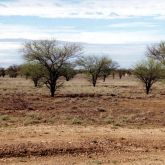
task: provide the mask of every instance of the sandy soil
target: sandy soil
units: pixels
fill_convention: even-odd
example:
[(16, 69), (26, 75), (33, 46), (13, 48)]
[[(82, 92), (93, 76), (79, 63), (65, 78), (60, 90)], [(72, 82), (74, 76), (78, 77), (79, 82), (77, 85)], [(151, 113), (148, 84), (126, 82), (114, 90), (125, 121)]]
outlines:
[(163, 164), (165, 163), (165, 128), (145, 129), (133, 129), (123, 128), (113, 129), (109, 126), (100, 127), (92, 126), (68, 126), (64, 125), (58, 126), (44, 126), (34, 126), (20, 127), (13, 129), (10, 128), (6, 129), (1, 128), (0, 151), (0, 164), (69, 164), (129, 164)]
[(117, 79), (108, 79), (104, 84), (100, 79), (97, 88), (93, 88), (83, 77), (78, 76), (70, 82), (65, 83), (64, 87), (58, 92), (55, 98), (50, 98), (46, 88), (34, 88), (31, 82), (22, 78), (12, 79), (6, 78), (4, 79), (0, 78), (0, 164), (5, 165), (55, 165), (72, 165), (76, 164), (85, 165), (106, 165), (110, 164), (129, 165), (165, 165), (165, 85), (159, 83), (154, 86), (151, 94), (146, 97), (143, 88), (136, 79), (128, 77), (121, 80)]

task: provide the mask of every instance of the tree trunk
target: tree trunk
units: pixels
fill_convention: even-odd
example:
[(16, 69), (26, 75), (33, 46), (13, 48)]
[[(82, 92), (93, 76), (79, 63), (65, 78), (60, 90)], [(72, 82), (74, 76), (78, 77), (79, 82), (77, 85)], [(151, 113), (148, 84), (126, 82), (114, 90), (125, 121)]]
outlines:
[(37, 87), (38, 86), (38, 82), (36, 80), (34, 83), (35, 87)]
[(66, 77), (66, 81), (69, 81), (71, 79), (68, 77)]
[(122, 73), (119, 73), (119, 77), (121, 80), (122, 76)]
[(92, 79), (93, 87), (97, 86), (96, 85), (96, 83), (97, 79), (96, 76), (92, 75)]
[(31, 79), (33, 80), (35, 88), (36, 87), (38, 86), (38, 79), (36, 78)]
[(50, 88), (51, 96), (52, 97), (56, 96), (55, 95), (55, 84), (51, 84)]
[(107, 75), (103, 75), (103, 82), (105, 82), (106, 76)]
[(93, 82), (93, 87), (97, 86), (96, 85), (96, 81)]
[(112, 74), (114, 80), (115, 77), (115, 73)]
[(146, 84), (146, 94), (148, 95), (150, 91), (151, 87), (151, 83), (149, 82), (147, 83)]
[(52, 73), (53, 72), (48, 73), (50, 74), (49, 77), (50, 78), (49, 81), (49, 87), (51, 95), (52, 98), (53, 96), (54, 98), (55, 94), (57, 87), (57, 81), (59, 77), (58, 73), (54, 72)]

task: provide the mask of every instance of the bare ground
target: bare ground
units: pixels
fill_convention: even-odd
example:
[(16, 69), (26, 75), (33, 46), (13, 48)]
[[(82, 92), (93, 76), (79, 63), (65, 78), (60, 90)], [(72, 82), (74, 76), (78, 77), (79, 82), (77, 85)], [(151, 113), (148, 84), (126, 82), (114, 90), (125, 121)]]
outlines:
[(32, 83), (28, 80), (20, 78), (14, 79), (5, 78), (0, 80), (0, 145), (0, 164), (33, 164), (50, 165), (59, 164), (57, 165), (83, 164), (87, 165), (100, 164), (148, 165), (165, 165), (165, 88), (164, 84), (157, 84), (153, 87), (152, 94), (146, 96), (142, 87), (136, 79), (127, 77), (121, 80), (117, 79), (108, 79), (105, 84), (99, 81), (97, 88), (92, 88), (88, 82), (81, 77), (78, 76), (70, 82), (66, 82), (64, 88), (59, 91), (55, 98), (50, 98), (45, 88), (34, 88)]
[[(78, 164), (100, 164), (106, 164), (110, 163), (123, 164), (145, 164), (151, 162), (151, 164), (165, 164), (165, 159), (164, 155), (165, 151), (165, 128), (153, 129), (133, 129), (123, 128), (113, 129), (109, 126), (100, 127), (98, 126), (68, 126), (64, 125), (58, 126), (39, 126), (31, 126), (6, 129), (1, 129), (0, 152), (1, 159), (0, 160), (0, 164), (11, 164), (15, 163), (30, 164), (50, 164), (67, 164), (68, 162)], [(64, 156), (64, 160), (62, 159)], [(63, 160), (60, 162), (59, 160)]]

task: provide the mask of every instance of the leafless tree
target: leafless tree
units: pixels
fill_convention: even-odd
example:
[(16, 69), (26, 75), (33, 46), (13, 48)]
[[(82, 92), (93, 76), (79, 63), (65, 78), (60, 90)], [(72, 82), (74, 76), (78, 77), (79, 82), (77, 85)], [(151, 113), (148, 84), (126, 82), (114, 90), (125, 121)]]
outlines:
[(157, 60), (161, 62), (161, 63), (165, 65), (165, 42), (162, 42), (160, 43), (156, 45), (156, 44), (151, 46), (147, 48), (147, 53), (146, 51), (147, 56)]

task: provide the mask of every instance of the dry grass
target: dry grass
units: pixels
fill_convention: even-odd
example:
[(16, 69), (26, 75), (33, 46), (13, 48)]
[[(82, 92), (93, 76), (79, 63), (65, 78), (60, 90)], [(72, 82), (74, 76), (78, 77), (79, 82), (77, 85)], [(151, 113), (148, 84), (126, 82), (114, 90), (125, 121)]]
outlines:
[(65, 82), (64, 87), (59, 90), (55, 98), (49, 98), (49, 92), (46, 87), (38, 88), (33, 87), (32, 81), (21, 78), (12, 79), (8, 78), (0, 78), (0, 157), (1, 155), (0, 164), (25, 164), (29, 165), (40, 164), (56, 164), (65, 165), (77, 164), (94, 165), (101, 164), (105, 165), (110, 164), (123, 164), (128, 165), (135, 164), (150, 164), (161, 165), (165, 164), (165, 159), (164, 155), (165, 149), (165, 132), (164, 128), (165, 124), (165, 84), (159, 83), (154, 85), (152, 92), (149, 96), (145, 95), (143, 87), (134, 77), (125, 77), (121, 80), (117, 78), (116, 79), (108, 78), (104, 83), (100, 79), (95, 89), (84, 77), (78, 75), (69, 82)]
[[(104, 83), (100, 80), (96, 88), (92, 87), (86, 79), (78, 75), (76, 78), (69, 82), (66, 82), (64, 86), (57, 94), (55, 98), (50, 98), (48, 91), (45, 87), (41, 88), (34, 88), (32, 83), (30, 80), (26, 80), (22, 78), (10, 79), (11, 78), (0, 79), (0, 89), (1, 93), (0, 98), (1, 105), (0, 112), (1, 117), (0, 118), (1, 127), (6, 126), (11, 126), (41, 124), (74, 124), (89, 125), (93, 124), (100, 125), (104, 125), (109, 124), (115, 127), (121, 126), (124, 127), (152, 127), (163, 126), (165, 125), (164, 110), (165, 104), (164, 100), (165, 96), (165, 92), (164, 85), (158, 84), (154, 86), (153, 93), (148, 96), (146, 96), (143, 90), (137, 81), (137, 80), (131, 77), (126, 77), (121, 80), (119, 79), (114, 79), (110, 78)], [(8, 120), (4, 120), (6, 116)]]

